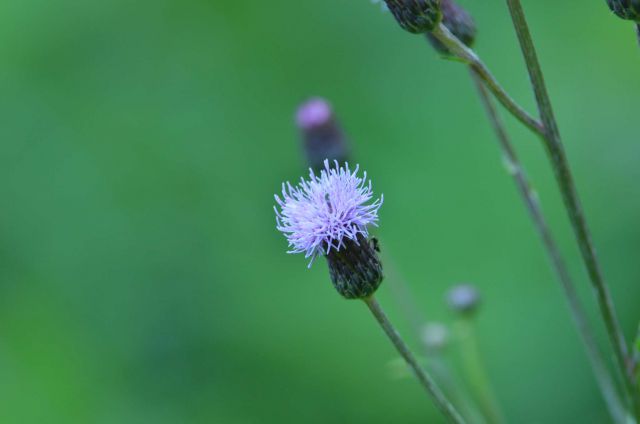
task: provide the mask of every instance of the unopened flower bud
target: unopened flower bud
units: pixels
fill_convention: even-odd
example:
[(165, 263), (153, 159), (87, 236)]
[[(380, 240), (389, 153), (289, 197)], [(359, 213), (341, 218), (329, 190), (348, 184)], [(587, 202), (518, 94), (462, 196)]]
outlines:
[(411, 33), (423, 33), (431, 31), (440, 21), (442, 17), (440, 7), (440, 0), (385, 0), (386, 5), (402, 28)]
[(619, 17), (623, 19), (632, 21), (636, 23), (636, 32), (638, 39), (639, 44), (640, 42), (640, 0), (607, 0), (608, 5), (611, 10)]
[(348, 239), (344, 241), (344, 247), (339, 250), (333, 249), (326, 255), (332, 282), (337, 291), (344, 297), (348, 299), (359, 299), (368, 297), (376, 291), (383, 279), (382, 266), (376, 250), (376, 245), (359, 233), (356, 240)]
[(296, 115), (296, 123), (302, 135), (303, 145), (306, 158), (310, 167), (317, 171), (321, 170), (326, 159), (331, 163), (335, 161), (339, 164), (343, 164), (348, 161), (349, 150), (346, 138), (334, 114), (330, 104), (325, 100), (321, 98), (312, 98), (301, 105), (298, 109)]
[(428, 352), (436, 352), (445, 348), (449, 340), (449, 332), (447, 328), (444, 324), (436, 322), (431, 322), (424, 325), (421, 330), (421, 339)]
[[(452, 0), (441, 0), (442, 22), (452, 34), (470, 48), (473, 44), (477, 33), (475, 22), (471, 16), (467, 11)], [(439, 52), (443, 54), (449, 54), (448, 49), (435, 37), (430, 32), (425, 35), (433, 47)]]
[(469, 314), (475, 311), (480, 302), (480, 297), (478, 291), (473, 285), (467, 284), (460, 284), (453, 287), (448, 293), (447, 297), (449, 305), (457, 312), (464, 314)]
[(608, 5), (611, 10), (619, 17), (626, 20), (631, 20), (640, 23), (640, 0), (607, 0)]

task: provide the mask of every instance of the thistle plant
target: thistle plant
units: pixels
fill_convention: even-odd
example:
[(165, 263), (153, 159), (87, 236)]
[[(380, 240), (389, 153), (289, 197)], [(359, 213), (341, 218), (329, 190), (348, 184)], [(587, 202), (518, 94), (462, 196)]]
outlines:
[[(607, 283), (594, 246), (578, 194), (534, 45), (520, 0), (506, 0), (538, 109), (536, 114), (529, 113), (506, 91), (472, 47), (476, 41), (477, 27), (471, 15), (454, 0), (384, 0), (384, 5), (402, 29), (411, 34), (424, 34), (435, 50), (466, 65), (492, 128), (505, 163), (565, 296), (571, 316), (582, 341), (594, 375), (613, 421), (622, 424), (640, 424), (640, 334), (630, 348), (620, 326)], [(422, 341), (426, 354), (437, 360), (438, 377), (447, 389), (443, 392), (438, 383), (420, 364), (393, 326), (374, 296), (384, 279), (378, 241), (369, 235), (369, 227), (378, 225), (378, 212), (384, 198), (374, 198), (371, 184), (366, 175), (358, 176), (359, 167), (352, 171), (347, 162), (350, 153), (345, 137), (328, 103), (321, 99), (311, 99), (298, 110), (297, 123), (303, 137), (307, 160), (311, 168), (308, 180), (301, 179), (299, 185), (283, 184), (282, 197), (276, 196), (277, 229), (287, 237), (292, 253), (304, 253), (310, 266), (318, 256), (326, 257), (333, 286), (344, 298), (363, 300), (396, 348), (449, 422), (500, 423), (505, 421), (480, 358), (474, 322), (479, 304), (479, 294), (472, 285), (460, 285), (451, 289), (447, 301), (457, 317), (453, 329), (457, 332), (470, 390), (477, 400), (479, 413), (452, 381), (453, 372), (440, 360), (444, 350), (436, 332), (425, 338), (425, 321), (408, 289), (401, 284), (399, 303), (414, 325), (418, 339)], [(547, 154), (596, 299), (614, 358), (615, 372), (608, 366), (585, 308), (578, 296), (576, 286), (541, 207), (533, 186), (519, 159), (513, 142), (494, 103), (494, 98), (517, 120), (539, 137)], [(609, 7), (617, 16), (640, 25), (640, 0), (607, 0)]]
[[(449, 343), (449, 328), (443, 323), (428, 321), (425, 313), (412, 294), (409, 286), (393, 266), (389, 266), (389, 251), (385, 248), (387, 263), (388, 280), (400, 310), (405, 315), (405, 319), (412, 324), (415, 339), (422, 348), (424, 365), (447, 397), (456, 405), (464, 419), (470, 422), (481, 424), (486, 422), (465, 387), (461, 385), (455, 371), (447, 361), (446, 348)], [(312, 167), (319, 155), (326, 154), (330, 164), (335, 165), (351, 151), (345, 134), (340, 127), (330, 104), (326, 99), (317, 97), (303, 102), (296, 111), (295, 122), (301, 134), (302, 144), (308, 164)], [(317, 137), (319, 129), (322, 133), (322, 137)], [(376, 250), (376, 243), (371, 244)], [(310, 138), (315, 143), (309, 143)], [(451, 349), (458, 349), (456, 345)]]
[(332, 168), (327, 159), (319, 176), (310, 168), (309, 180), (302, 179), (296, 188), (289, 183), (283, 184), (282, 197), (274, 196), (278, 207), (274, 207), (276, 213), (277, 229), (285, 235), (290, 247), (289, 253), (304, 253), (310, 266), (318, 256), (324, 256), (328, 264), (332, 283), (340, 295), (347, 299), (360, 299), (364, 301), (388, 337), (442, 413), (453, 423), (464, 423), (463, 419), (432, 378), (419, 364), (416, 358), (387, 317), (374, 295), (383, 278), (382, 265), (379, 259), (377, 243), (369, 237), (368, 226), (377, 226), (379, 209), (383, 201), (383, 197), (373, 200), (372, 185), (365, 172), (362, 177), (358, 176), (358, 166), (352, 171), (347, 163), (342, 167), (336, 162)]
[[(429, 37), (438, 41), (437, 48), (455, 57), (469, 66), (512, 173), (527, 207), (565, 291), (574, 319), (584, 341), (596, 375), (615, 421), (624, 420), (627, 413), (636, 416), (636, 421), (640, 420), (640, 403), (637, 383), (628, 366), (630, 359), (626, 341), (622, 332), (610, 294), (599, 263), (573, 179), (572, 173), (566, 156), (542, 72), (520, 0), (506, 0), (531, 82), (540, 118), (536, 118), (525, 110), (507, 93), (477, 54), (454, 34), (455, 27), (448, 28), (446, 17), (430, 31)], [(514, 117), (540, 137), (550, 160), (571, 223), (600, 308), (601, 316), (606, 327), (624, 390), (623, 395), (628, 412), (620, 411), (619, 401), (610, 375), (603, 362), (590, 327), (562, 258), (544, 218), (530, 184), (520, 166), (511, 142), (490, 101), (487, 91), (491, 93)], [(634, 19), (636, 6), (630, 1), (610, 2), (610, 6), (614, 3), (616, 13), (626, 19)]]

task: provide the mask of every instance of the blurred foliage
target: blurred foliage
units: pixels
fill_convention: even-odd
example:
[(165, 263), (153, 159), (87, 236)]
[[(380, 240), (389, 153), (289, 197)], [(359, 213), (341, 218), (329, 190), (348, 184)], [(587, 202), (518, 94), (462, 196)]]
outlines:
[[(0, 3), (0, 123), (0, 423), (340, 423), (439, 422), (439, 415), (414, 381), (391, 379), (387, 366), (396, 356), (362, 304), (343, 300), (333, 291), (323, 262), (308, 270), (303, 257), (286, 255), (284, 238), (274, 230), (273, 196), (283, 180), (295, 180), (305, 172), (292, 117), (296, 104), (313, 94), (330, 98), (351, 138), (356, 156), (385, 197), (378, 234), (386, 257), (407, 280), (429, 319), (450, 322), (443, 295), (454, 282), (474, 281), (485, 299), (478, 321), (480, 346), (507, 416), (516, 423), (605, 423), (606, 413), (559, 289), (510, 179), (502, 167), (495, 143), (464, 68), (433, 53), (422, 37), (408, 35), (368, 1), (131, 1), (10, 0)], [(632, 337), (638, 321), (640, 230), (638, 107), (640, 56), (631, 27), (610, 14), (604, 1), (524, 1), (595, 241), (628, 337)], [(504, 3), (466, 1), (479, 26), (477, 49), (507, 88), (530, 110), (534, 108), (528, 82)], [(509, 118), (509, 126), (591, 312), (597, 310), (539, 141)], [(384, 283), (379, 296), (406, 334), (410, 329)]]

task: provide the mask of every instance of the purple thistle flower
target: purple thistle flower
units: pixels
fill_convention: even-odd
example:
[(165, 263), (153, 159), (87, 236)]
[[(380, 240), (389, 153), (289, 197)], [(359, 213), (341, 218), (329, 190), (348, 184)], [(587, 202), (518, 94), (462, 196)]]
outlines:
[(309, 166), (319, 173), (324, 167), (324, 162), (327, 158), (332, 162), (336, 160), (341, 164), (348, 162), (349, 150), (347, 139), (328, 101), (322, 98), (312, 98), (298, 107), (296, 115), (296, 123), (302, 136), (304, 150)]
[(318, 177), (311, 168), (308, 182), (302, 178), (297, 187), (293, 187), (290, 183), (283, 183), (282, 198), (276, 195), (275, 199), (280, 209), (274, 206), (278, 230), (284, 234), (291, 248), (287, 253), (305, 253), (305, 258), (311, 258), (309, 268), (317, 256), (330, 254), (332, 250), (339, 252), (346, 247), (345, 243), (357, 245), (368, 238), (368, 225), (377, 226), (378, 210), (382, 204), (383, 196), (370, 203), (373, 197), (371, 183), (365, 171), (362, 177), (358, 176), (359, 165), (352, 172), (347, 163), (341, 168), (336, 160), (331, 168), (329, 161), (325, 160), (323, 169)]
[(310, 129), (324, 125), (332, 119), (333, 112), (328, 102), (320, 98), (311, 98), (300, 106), (296, 113), (296, 122), (298, 126), (304, 130)]

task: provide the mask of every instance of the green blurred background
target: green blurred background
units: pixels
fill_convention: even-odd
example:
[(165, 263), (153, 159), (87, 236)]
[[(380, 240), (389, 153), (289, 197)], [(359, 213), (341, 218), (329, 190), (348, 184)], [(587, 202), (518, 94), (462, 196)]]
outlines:
[[(330, 98), (348, 133), (358, 162), (373, 176), (375, 190), (385, 194), (378, 234), (384, 251), (405, 277), (429, 320), (452, 321), (443, 299), (448, 286), (461, 281), (475, 281), (485, 300), (478, 321), (480, 346), (497, 393), (511, 423), (604, 423), (607, 415), (557, 283), (502, 161), (464, 66), (438, 58), (421, 37), (404, 34), (389, 15), (367, 1), (132, 1), (11, 0), (0, 2), (0, 423), (398, 423), (441, 422), (437, 412), (413, 379), (393, 379), (388, 367), (396, 355), (362, 304), (341, 299), (332, 288), (322, 260), (309, 271), (302, 256), (285, 255), (286, 241), (275, 229), (272, 198), (283, 180), (294, 180), (306, 172), (292, 115), (297, 105), (312, 94)], [(640, 228), (638, 112), (640, 53), (630, 24), (612, 17), (603, 0), (530, 0), (524, 2), (589, 221), (628, 338), (638, 323)], [(532, 95), (504, 2), (493, 0), (463, 1), (480, 26), (477, 50), (516, 99), (533, 111)], [(597, 310), (539, 140), (508, 118), (510, 129), (593, 317)], [(378, 296), (405, 334), (410, 329), (387, 284)]]

